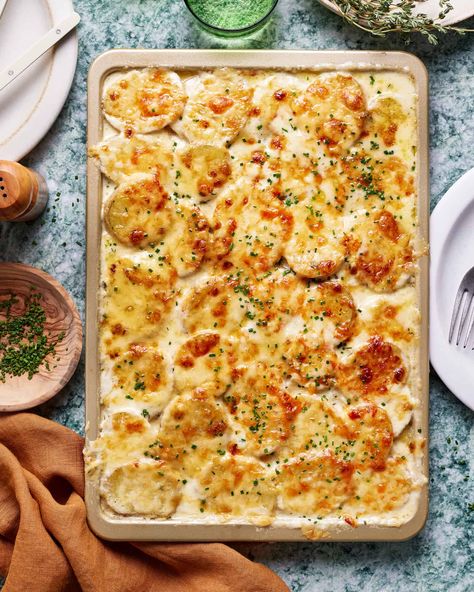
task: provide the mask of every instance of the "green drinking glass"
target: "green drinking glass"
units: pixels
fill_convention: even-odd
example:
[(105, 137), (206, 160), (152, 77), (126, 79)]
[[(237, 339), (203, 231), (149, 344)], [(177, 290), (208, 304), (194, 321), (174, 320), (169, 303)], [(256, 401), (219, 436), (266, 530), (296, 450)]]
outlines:
[(277, 0), (184, 0), (187, 7), (191, 13), (205, 30), (221, 36), (232, 37), (253, 33), (267, 22), (279, 1)]

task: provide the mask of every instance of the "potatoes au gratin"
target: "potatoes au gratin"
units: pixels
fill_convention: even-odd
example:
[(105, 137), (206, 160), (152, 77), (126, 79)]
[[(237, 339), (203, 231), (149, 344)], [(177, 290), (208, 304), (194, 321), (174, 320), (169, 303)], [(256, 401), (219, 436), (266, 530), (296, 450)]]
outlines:
[(419, 254), (416, 184), (416, 90), (408, 72), (235, 70), (189, 71), (148, 68), (116, 72), (107, 78), (103, 91), (104, 138), (89, 150), (103, 172), (104, 193), (100, 300), (101, 432), (85, 451), (88, 476), (98, 481), (103, 506), (112, 514), (178, 522), (286, 525), (311, 533), (363, 525), (400, 526), (414, 517), (424, 479), (422, 468), (424, 436), (419, 425), (419, 313), (416, 288)]

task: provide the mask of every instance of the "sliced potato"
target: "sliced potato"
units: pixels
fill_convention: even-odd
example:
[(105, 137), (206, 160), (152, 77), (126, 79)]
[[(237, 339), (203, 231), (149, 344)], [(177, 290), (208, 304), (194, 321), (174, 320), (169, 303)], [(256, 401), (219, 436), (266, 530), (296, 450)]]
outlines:
[(254, 459), (243, 457), (232, 457), (227, 454), (221, 458), (217, 458), (206, 472), (201, 476), (200, 480), (203, 491), (202, 509), (206, 512), (219, 515), (223, 520), (240, 517), (262, 526), (271, 524), (276, 506), (277, 490), (269, 472), (264, 465)]
[(180, 169), (180, 173), (176, 184), (180, 193), (197, 197), (198, 201), (207, 201), (215, 197), (216, 193), (228, 180), (232, 173), (232, 169), (230, 155), (227, 148), (209, 145), (198, 145), (189, 147), (180, 151), (178, 157), (184, 166)]
[(326, 390), (334, 386), (335, 382), (337, 358), (332, 348), (325, 343), (311, 338), (306, 338), (301, 337), (290, 340), (287, 340), (284, 347), (284, 353), (282, 357), (286, 365), (285, 374), (288, 374), (296, 385), (306, 389), (308, 392), (313, 393)]
[[(254, 285), (249, 288), (249, 297), (252, 305), (251, 313), (260, 329), (266, 329), (269, 335), (277, 336), (281, 335), (283, 342), (285, 338), (283, 331), (285, 325), (294, 323), (302, 312), (302, 307), (305, 302), (305, 295), (306, 281), (284, 266), (274, 268), (258, 277)], [(300, 328), (298, 323), (296, 330), (298, 334)]]
[(292, 102), (295, 96), (305, 91), (305, 84), (297, 77), (288, 73), (278, 73), (267, 76), (262, 84), (257, 85), (254, 95), (253, 101), (258, 111), (258, 121), (262, 121), (267, 131), (279, 134), (282, 133), (282, 127), (287, 128), (293, 117)]
[(399, 436), (411, 421), (414, 411), (418, 404), (410, 392), (407, 384), (400, 392), (388, 392), (384, 395), (377, 396), (376, 401), (377, 405), (382, 406), (390, 419), (394, 436), (395, 438)]
[(399, 101), (393, 97), (380, 97), (371, 105), (368, 114), (366, 125), (366, 129), (372, 138), (380, 139), (386, 147), (391, 147), (395, 144), (398, 130), (400, 125), (407, 119), (407, 115)]
[(364, 470), (369, 467), (375, 470), (383, 470), (391, 450), (394, 435), (389, 415), (384, 409), (369, 401), (348, 406), (340, 400), (330, 400), (329, 396), (325, 401), (312, 399), (304, 403), (301, 414), (297, 417), (292, 435), (285, 447), (288, 456), (293, 455), (297, 457), (305, 451), (310, 451), (315, 455), (327, 454), (344, 463), (350, 463), (353, 468)]
[(304, 93), (295, 97), (292, 103), (296, 125), (301, 129), (305, 130), (330, 153), (337, 154), (343, 154), (361, 135), (366, 114), (366, 104), (364, 94), (359, 84), (351, 75), (339, 73), (318, 76), (309, 86)]
[(200, 267), (208, 248), (209, 240), (209, 223), (206, 217), (197, 206), (188, 205), (184, 200), (176, 200), (172, 207), (172, 224), (164, 240), (164, 244), (170, 260), (180, 277), (184, 277), (194, 272)]
[(125, 130), (130, 129), (140, 133), (147, 133), (159, 130), (173, 122), (182, 114), (186, 100), (186, 97), (180, 77), (175, 72), (156, 68), (146, 68), (139, 70), (132, 70), (105, 87), (102, 103), (104, 114), (108, 121), (119, 130)]
[(291, 207), (291, 213), (293, 217), (293, 231), (284, 248), (284, 255), (291, 269), (300, 275), (311, 278), (326, 279), (336, 273), (344, 263), (345, 251), (342, 241), (343, 235), (342, 215), (338, 211), (319, 201), (313, 202), (313, 198), (306, 198)]
[(324, 516), (340, 508), (353, 495), (354, 485), (352, 477), (354, 470), (353, 464), (338, 459), (333, 453), (328, 451), (320, 454), (309, 453), (300, 455), (282, 464), (280, 471), (281, 506), (284, 511), (300, 515), (313, 516)]
[(414, 269), (414, 257), (410, 235), (406, 233), (390, 211), (385, 208), (371, 214), (360, 212), (354, 224), (344, 239), (351, 266), (351, 272), (361, 283), (366, 285), (376, 292), (392, 292), (405, 284), (413, 277)]
[(105, 418), (101, 426), (101, 435), (92, 444), (93, 451), (98, 457), (103, 465), (111, 468), (115, 468), (129, 462), (135, 462), (143, 458), (143, 452), (146, 448), (148, 444), (153, 442), (154, 433), (148, 420), (135, 412), (122, 411), (113, 413)]
[(89, 156), (98, 159), (103, 173), (117, 184), (124, 182), (129, 177), (135, 174), (141, 173), (157, 175), (164, 184), (169, 174), (169, 170), (173, 163), (173, 153), (167, 136), (158, 138), (133, 134), (129, 136), (124, 134), (109, 138), (89, 150)]
[(228, 391), (224, 396), (224, 400), (237, 425), (237, 429), (242, 431), (242, 435), (236, 438), (237, 447), (249, 455), (262, 456), (273, 454), (289, 437), (292, 422), (301, 409), (297, 400), (288, 393), (280, 389), (275, 382), (265, 379), (260, 375), (247, 378)]
[(403, 507), (407, 502), (411, 493), (419, 487), (413, 480), (406, 457), (394, 456), (396, 457), (388, 459), (385, 470), (379, 471), (368, 469), (362, 472), (357, 480), (357, 484), (353, 498), (350, 503), (359, 515), (386, 514)]
[(267, 271), (281, 258), (284, 245), (291, 233), (293, 222), (292, 216), (271, 193), (255, 188), (247, 180), (243, 180), (227, 190), (220, 195), (214, 212), (213, 226), (213, 241), (210, 256), (214, 261), (226, 270), (245, 268), (259, 273)]
[(316, 333), (321, 333), (326, 341), (339, 343), (350, 340), (354, 332), (357, 318), (357, 311), (354, 301), (350, 292), (344, 285), (337, 281), (327, 281), (307, 286), (305, 293), (305, 301), (302, 314), (308, 329)]
[(194, 333), (200, 330), (225, 330), (225, 332), (233, 332), (242, 322), (245, 317), (246, 310), (250, 308), (238, 291), (238, 281), (228, 276), (212, 276), (203, 283), (191, 288), (184, 297), (182, 305), (184, 315), (183, 322), (188, 333)]
[(128, 515), (141, 515), (149, 517), (167, 518), (175, 512), (181, 498), (181, 488), (177, 473), (170, 468), (164, 461), (130, 463), (114, 470), (110, 476), (103, 481), (102, 490), (110, 507), (119, 514)]
[(345, 436), (351, 445), (348, 451), (356, 465), (363, 468), (368, 466), (377, 471), (384, 470), (392, 445), (394, 436), (390, 419), (386, 411), (370, 401), (356, 406), (352, 406), (347, 409), (348, 422), (345, 422)]
[(203, 73), (186, 81), (185, 88), (189, 97), (181, 119), (173, 127), (177, 132), (191, 143), (219, 146), (230, 145), (247, 121), (253, 92), (236, 70), (224, 68), (211, 73)]
[(102, 335), (104, 340), (106, 352), (113, 357), (120, 351), (127, 351), (132, 339), (143, 340), (158, 336), (166, 329), (163, 322), (170, 310), (175, 298), (177, 274), (173, 267), (166, 261), (155, 262), (150, 260), (143, 264), (134, 262), (128, 258), (117, 258), (112, 255), (106, 258), (107, 269), (105, 276), (105, 293), (102, 323)]
[(171, 398), (172, 388), (172, 379), (170, 369), (162, 354), (156, 346), (148, 345), (141, 343), (131, 343), (127, 350), (114, 359), (113, 372), (113, 384), (111, 392), (104, 397), (104, 403), (110, 407), (125, 405), (130, 401), (141, 406), (145, 414), (152, 416), (161, 413)]
[(161, 428), (155, 439), (148, 448), (147, 454), (153, 458), (163, 459), (169, 462), (176, 462), (191, 476), (199, 475), (202, 471), (203, 467), (210, 457), (215, 457), (219, 450), (221, 455), (227, 448), (230, 436), (229, 420), (224, 404), (203, 389), (198, 388), (193, 391), (176, 396), (167, 407), (161, 419)]
[(346, 211), (352, 211), (362, 208), (369, 210), (379, 209), (382, 203), (386, 204), (390, 203), (390, 207), (395, 210), (403, 208), (408, 198), (412, 197), (415, 191), (414, 176), (405, 163), (398, 156), (390, 155), (376, 158), (364, 152), (358, 151), (356, 155), (349, 156), (341, 160), (340, 182), (338, 188), (342, 199), (346, 200)]
[(236, 355), (234, 345), (229, 341), (221, 337), (217, 332), (200, 332), (188, 339), (179, 349), (175, 358), (175, 376), (176, 386), (179, 391), (187, 391), (198, 388), (215, 395), (223, 393), (228, 387), (231, 381), (231, 371), (236, 361)]
[(394, 386), (402, 385), (407, 381), (408, 370), (403, 360), (402, 353), (398, 346), (384, 340), (378, 336), (372, 336), (365, 346), (356, 351), (348, 363), (340, 365), (338, 369), (338, 386), (350, 396), (358, 394), (367, 397), (383, 396), (391, 391)]
[(116, 239), (127, 246), (136, 247), (144, 247), (148, 245), (157, 243), (165, 234), (171, 225), (173, 218), (172, 203), (168, 194), (164, 189), (157, 175), (140, 175), (131, 178), (125, 183), (119, 186), (109, 199), (105, 206), (104, 218), (108, 230)]
[(301, 412), (295, 417), (294, 426), (291, 431), (291, 435), (284, 447), (286, 457), (296, 456), (308, 450), (318, 454), (329, 452), (333, 453), (342, 460), (349, 461), (350, 457), (346, 456), (344, 446), (346, 439), (344, 432), (344, 419), (341, 413), (337, 412), (329, 402), (330, 396), (324, 394), (321, 398), (309, 394), (300, 396)]

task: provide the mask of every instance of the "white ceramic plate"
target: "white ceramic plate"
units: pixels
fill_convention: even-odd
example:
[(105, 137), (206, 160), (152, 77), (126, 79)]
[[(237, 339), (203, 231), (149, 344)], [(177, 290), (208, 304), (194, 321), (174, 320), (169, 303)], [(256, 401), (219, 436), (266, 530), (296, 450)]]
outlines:
[[(451, 0), (451, 4), (453, 5), (453, 10), (448, 13), (448, 14), (442, 22), (444, 25), (448, 25), (456, 23), (468, 18), (474, 15), (474, 0)], [(439, 14), (439, 0), (419, 0), (417, 3), (417, 11), (420, 13), (425, 13), (431, 18), (436, 19)], [(337, 7), (329, 0), (319, 0), (321, 3), (335, 12), (339, 12)]]
[(444, 196), (433, 211), (430, 221), (431, 265), (430, 276), (430, 351), (431, 363), (447, 387), (465, 404), (474, 410), (474, 351), (448, 344), (448, 334), (455, 297), (463, 276), (474, 264), (474, 168), (459, 179)]
[[(75, 71), (77, 58), (77, 35), (73, 31), (55, 48), (47, 53), (0, 93), (0, 159), (20, 160), (42, 139), (56, 119), (68, 95)], [(9, 0), (0, 21), (0, 69), (7, 67), (17, 58), (36, 40), (61, 19), (69, 15), (73, 9), (72, 0)]]

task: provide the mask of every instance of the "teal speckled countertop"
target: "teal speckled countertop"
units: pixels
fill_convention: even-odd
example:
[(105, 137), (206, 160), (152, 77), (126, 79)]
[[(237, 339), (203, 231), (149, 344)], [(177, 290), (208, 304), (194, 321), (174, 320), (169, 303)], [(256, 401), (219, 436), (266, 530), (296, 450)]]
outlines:
[[(266, 29), (253, 39), (228, 42), (211, 37), (197, 29), (181, 0), (75, 0), (76, 9), (81, 14), (79, 62), (71, 94), (59, 118), (47, 136), (24, 162), (45, 175), (52, 194), (49, 211), (39, 220), (29, 224), (0, 225), (0, 260), (25, 262), (40, 267), (58, 278), (72, 294), (82, 315), (84, 310), (85, 260), (85, 194), (86, 76), (91, 61), (101, 52), (116, 47), (181, 48), (237, 47), (292, 49), (362, 49), (407, 50), (418, 55), (427, 65), (430, 75), (431, 111), (431, 202), (433, 207), (456, 179), (474, 165), (474, 34), (461, 37), (451, 34), (444, 37), (436, 48), (417, 38), (408, 47), (397, 36), (387, 40), (374, 38), (353, 28), (312, 0), (281, 0), (276, 15)], [(431, 376), (430, 457), (430, 510), (428, 522), (422, 533), (409, 542), (392, 544), (334, 544), (328, 543), (244, 545), (247, 552), (276, 571), (294, 592), (466, 592), (474, 589), (473, 541), (474, 519), (473, 493), (474, 451), (473, 413), (456, 400), (433, 372)], [(52, 401), (38, 409), (41, 413), (82, 433), (84, 393), (82, 363), (67, 388)], [(465, 24), (474, 26), (473, 18)]]

